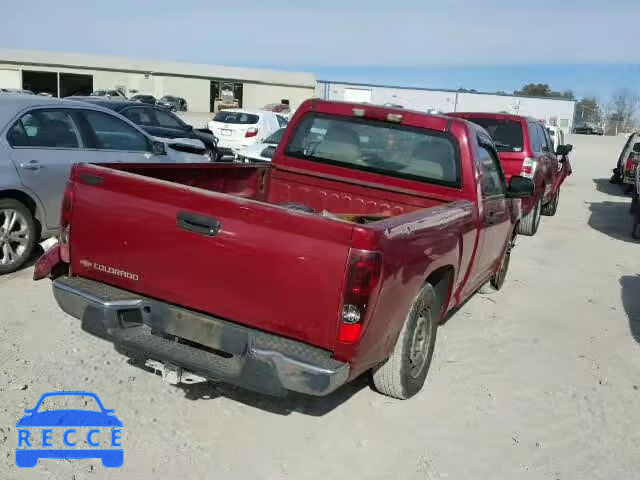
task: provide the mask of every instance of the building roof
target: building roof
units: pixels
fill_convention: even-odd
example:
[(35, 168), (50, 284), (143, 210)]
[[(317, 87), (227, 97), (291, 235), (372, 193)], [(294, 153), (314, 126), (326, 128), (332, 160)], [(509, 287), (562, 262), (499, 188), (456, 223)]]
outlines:
[(464, 89), (448, 89), (395, 85), (369, 84), (344, 81), (322, 80), (317, 80), (317, 85), (335, 85), (350, 86), (366, 88), (381, 88), (407, 90), (424, 91), (443, 93), (452, 93), (472, 95), (479, 95), (503, 97), (509, 97), (521, 99), (534, 99), (569, 102), (574, 104), (578, 101), (564, 98), (550, 97), (524, 96), (505, 93), (491, 92), (472, 91)]
[(120, 57), (67, 53), (9, 49), (0, 49), (0, 68), (2, 63), (16, 64), (25, 66), (32, 65), (99, 70), (123, 71), (148, 74), (187, 77), (216, 78), (271, 84), (315, 88), (314, 74), (302, 72), (289, 72), (265, 69), (243, 68), (212, 65), (135, 59)]

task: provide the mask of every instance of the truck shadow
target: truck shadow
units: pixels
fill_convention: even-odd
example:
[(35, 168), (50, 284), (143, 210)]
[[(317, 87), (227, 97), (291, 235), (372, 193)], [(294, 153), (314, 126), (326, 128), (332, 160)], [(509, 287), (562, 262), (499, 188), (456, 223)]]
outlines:
[(623, 306), (629, 322), (630, 330), (632, 336), (636, 342), (640, 344), (640, 275), (630, 275), (621, 277), (620, 281)]
[(633, 243), (638, 243), (631, 237), (632, 221), (633, 217), (629, 212), (630, 202), (617, 202), (605, 201), (603, 202), (584, 202), (589, 205), (590, 215), (588, 222), (590, 227), (617, 240)]
[[(364, 374), (324, 397), (317, 397), (290, 392), (286, 397), (274, 397), (235, 386), (227, 383), (212, 381), (190, 384), (184, 383), (176, 384), (175, 388), (182, 390), (186, 399), (196, 401), (211, 401), (222, 398), (226, 398), (270, 413), (286, 416), (294, 412), (315, 417), (320, 417), (332, 411), (347, 401), (354, 395), (364, 388), (368, 386), (368, 376)], [(118, 352), (128, 357), (129, 364), (146, 372), (154, 376), (154, 371), (145, 366), (145, 358), (127, 350), (116, 344), (115, 347)], [(98, 335), (93, 327), (91, 333)], [(157, 381), (162, 381), (159, 375)]]
[(270, 413), (286, 416), (294, 412), (315, 417), (320, 417), (332, 411), (347, 401), (353, 396), (368, 385), (367, 375), (363, 375), (324, 397), (315, 397), (291, 392), (285, 397), (273, 397), (248, 390), (221, 382), (210, 382), (195, 384), (180, 384), (175, 387), (184, 391), (185, 398), (196, 401), (212, 400), (223, 397)]
[(625, 186), (623, 185), (610, 183), (609, 178), (598, 178), (593, 180), (597, 191), (613, 196), (624, 197), (629, 197), (625, 192)]

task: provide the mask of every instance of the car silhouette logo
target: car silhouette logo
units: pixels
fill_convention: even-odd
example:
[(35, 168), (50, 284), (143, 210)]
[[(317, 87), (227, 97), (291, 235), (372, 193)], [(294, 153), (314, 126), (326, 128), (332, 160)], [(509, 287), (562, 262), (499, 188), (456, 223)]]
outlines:
[[(40, 458), (59, 459), (75, 459), (100, 458), (104, 467), (121, 468), (124, 459), (123, 450), (120, 442), (122, 422), (114, 415), (114, 410), (105, 408), (97, 395), (91, 392), (75, 391), (48, 392), (42, 395), (33, 409), (25, 409), (26, 414), (16, 424), (18, 431), (18, 446), (15, 451), (15, 464), (22, 468), (35, 467)], [(41, 407), (45, 400), (62, 396), (75, 397), (92, 397), (98, 406), (100, 411), (88, 409), (59, 409), (47, 410)], [(82, 435), (82, 430), (87, 430), (86, 435)], [(41, 426), (41, 435), (38, 434)]]

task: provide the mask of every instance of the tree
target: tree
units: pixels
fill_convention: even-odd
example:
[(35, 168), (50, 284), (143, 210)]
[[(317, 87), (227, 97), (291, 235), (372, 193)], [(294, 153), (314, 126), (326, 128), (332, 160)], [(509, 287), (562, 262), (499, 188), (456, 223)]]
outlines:
[(566, 90), (562, 92), (552, 90), (548, 84), (535, 84), (531, 83), (531, 84), (524, 85), (522, 89), (514, 91), (514, 95), (519, 96), (531, 97), (556, 98), (561, 99), (574, 100), (575, 96), (571, 90)]
[(627, 131), (633, 127), (640, 99), (636, 94), (627, 89), (620, 89), (613, 94), (610, 104), (608, 120), (617, 124), (618, 130)]
[(585, 97), (576, 103), (575, 113), (577, 122), (581, 122), (600, 123), (602, 119), (602, 113), (597, 100), (595, 97)]

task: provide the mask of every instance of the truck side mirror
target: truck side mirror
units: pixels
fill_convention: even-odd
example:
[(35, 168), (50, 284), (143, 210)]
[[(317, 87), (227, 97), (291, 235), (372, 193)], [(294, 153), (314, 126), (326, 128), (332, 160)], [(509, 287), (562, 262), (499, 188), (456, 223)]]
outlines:
[(523, 198), (530, 197), (533, 193), (535, 188), (535, 184), (532, 179), (520, 176), (513, 176), (510, 181), (507, 192), (507, 197), (512, 198)]
[(569, 154), (572, 150), (573, 146), (570, 144), (566, 144), (568, 145), (559, 145), (556, 151), (556, 155), (561, 156), (565, 156)]
[(155, 155), (166, 155), (166, 147), (164, 143), (159, 141), (153, 141), (152, 144), (152, 153)]

